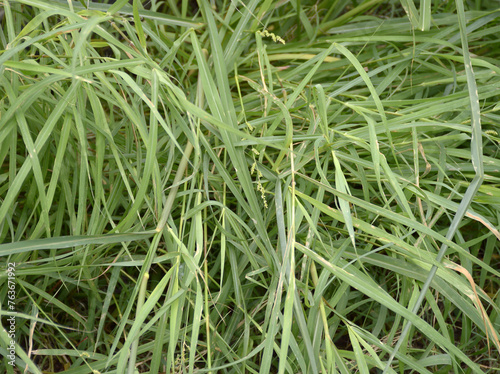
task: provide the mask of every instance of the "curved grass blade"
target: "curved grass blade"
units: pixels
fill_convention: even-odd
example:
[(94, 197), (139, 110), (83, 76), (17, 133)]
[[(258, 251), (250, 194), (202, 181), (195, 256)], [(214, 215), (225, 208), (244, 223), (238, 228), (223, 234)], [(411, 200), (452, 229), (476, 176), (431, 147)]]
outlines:
[(126, 242), (143, 240), (151, 237), (158, 232), (155, 230), (131, 233), (101, 235), (93, 236), (68, 236), (31, 240), (4, 244), (0, 244), (0, 256), (6, 256), (14, 254), (34, 251), (38, 250), (55, 249), (68, 248), (73, 247), (90, 245), (115, 244)]

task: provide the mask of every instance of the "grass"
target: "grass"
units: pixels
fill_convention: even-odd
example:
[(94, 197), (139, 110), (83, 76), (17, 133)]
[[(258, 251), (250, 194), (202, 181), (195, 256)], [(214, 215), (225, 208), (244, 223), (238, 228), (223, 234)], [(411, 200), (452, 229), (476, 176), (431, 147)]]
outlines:
[[(493, 2), (473, 1), (288, 1), (152, 1), (146, 4), (119, 0), (112, 4), (34, 0), (4, 1), (0, 53), (0, 253), (2, 266), (0, 354), (7, 358), (0, 365), (4, 373), (83, 373), (494, 373), (499, 371), (500, 149), (498, 12)], [(15, 316), (15, 366), (9, 365), (10, 321)]]

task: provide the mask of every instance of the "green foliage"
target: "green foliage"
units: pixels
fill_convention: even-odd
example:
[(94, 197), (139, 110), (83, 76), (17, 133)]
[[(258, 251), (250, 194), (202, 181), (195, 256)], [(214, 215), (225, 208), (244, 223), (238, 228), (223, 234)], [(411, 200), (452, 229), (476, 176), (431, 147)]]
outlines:
[[(497, 26), (500, 15), (488, 2), (379, 1), (270, 1), (117, 1), (109, 5), (84, 1), (4, 0), (0, 49), (0, 284), (2, 326), (12, 314), (16, 319), (16, 370), (6, 361), (0, 364), (4, 373), (27, 369), (34, 373), (320, 373), (478, 373), (499, 371), (500, 155), (499, 127), (500, 45)], [(8, 309), (8, 265), (15, 262), (15, 308)], [(10, 337), (0, 328), (0, 354), (7, 357)]]

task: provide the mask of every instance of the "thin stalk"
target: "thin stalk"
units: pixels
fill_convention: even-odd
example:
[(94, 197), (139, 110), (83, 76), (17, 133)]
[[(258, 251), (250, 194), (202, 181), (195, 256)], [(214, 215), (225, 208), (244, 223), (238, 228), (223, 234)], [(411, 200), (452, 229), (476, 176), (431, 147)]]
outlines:
[[(144, 304), (147, 286), (148, 281), (149, 277), (149, 273), (146, 272), (142, 278), (138, 298), (136, 314), (138, 316), (141, 312), (141, 310)], [(135, 370), (136, 359), (138, 346), (139, 342), (139, 333), (137, 337), (132, 344), (130, 352), (130, 356), (128, 370), (128, 374), (134, 374)]]
[(205, 278), (204, 297), (205, 319), (206, 335), (207, 343), (206, 341), (207, 349), (207, 365), (208, 373), (212, 373), (211, 369), (212, 367), (212, 355), (210, 333), (210, 321), (209, 298), (208, 281), (209, 277), (207, 259), (207, 233), (206, 214), (206, 210), (204, 210), (204, 257), (204, 274)]

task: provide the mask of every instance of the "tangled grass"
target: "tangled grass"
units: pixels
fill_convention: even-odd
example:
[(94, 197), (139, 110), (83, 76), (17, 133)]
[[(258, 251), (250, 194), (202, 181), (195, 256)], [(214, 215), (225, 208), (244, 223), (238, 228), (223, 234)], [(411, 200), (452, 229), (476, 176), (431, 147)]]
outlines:
[[(0, 255), (6, 271), (2, 271), (0, 353), (7, 358), (0, 366), (7, 373), (253, 373), (478, 373), (499, 371), (500, 150), (500, 46), (498, 22), (500, 14), (489, 1), (421, 1), (418, 10), (413, 1), (320, 1), (161, 1), (103, 4), (81, 1), (3, 0), (0, 66)], [(15, 359), (9, 360), (10, 331), (7, 318), (15, 316)], [(8, 296), (14, 294), (15, 307), (9, 311)]]

